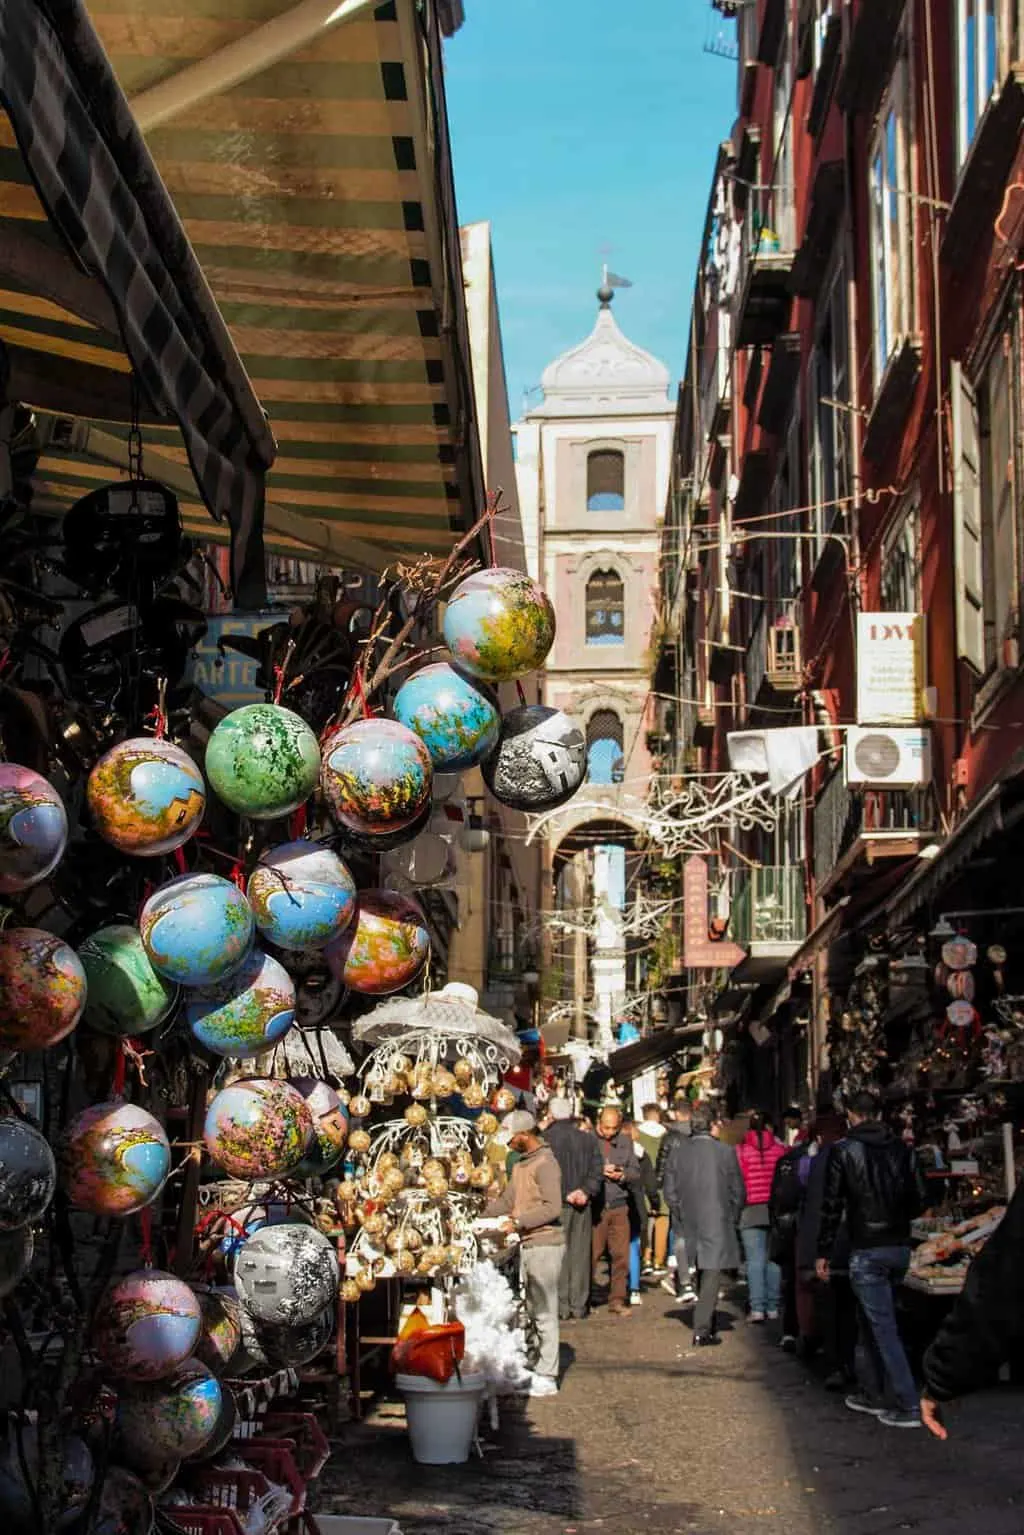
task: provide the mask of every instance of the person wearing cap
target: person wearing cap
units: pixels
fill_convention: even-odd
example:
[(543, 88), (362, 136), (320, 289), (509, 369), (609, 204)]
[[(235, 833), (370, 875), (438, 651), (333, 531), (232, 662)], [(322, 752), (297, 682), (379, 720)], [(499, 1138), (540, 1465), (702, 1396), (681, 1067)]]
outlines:
[(566, 1098), (556, 1097), (549, 1104), (550, 1122), (546, 1131), (546, 1139), (559, 1165), (563, 1191), (562, 1222), (565, 1250), (559, 1284), (559, 1316), (562, 1321), (582, 1320), (588, 1313), (591, 1282), (592, 1202), (602, 1188), (603, 1164), (599, 1143), (593, 1135), (582, 1130), (574, 1117), (571, 1103)]
[(517, 1231), (520, 1237), (520, 1265), (527, 1307), (536, 1331), (530, 1395), (538, 1397), (557, 1394), (560, 1350), (559, 1307), (559, 1281), (564, 1253), (562, 1179), (553, 1151), (538, 1134), (535, 1116), (521, 1109), (507, 1114), (500, 1127), (508, 1136), (508, 1147), (519, 1159), (513, 1164), (505, 1191), (490, 1203), (485, 1212), (487, 1218), (506, 1217), (508, 1229)]

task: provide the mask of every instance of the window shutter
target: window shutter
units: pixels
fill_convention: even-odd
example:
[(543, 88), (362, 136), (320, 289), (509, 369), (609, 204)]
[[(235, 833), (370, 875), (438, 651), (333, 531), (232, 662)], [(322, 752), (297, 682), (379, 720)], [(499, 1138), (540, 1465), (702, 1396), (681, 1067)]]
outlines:
[(981, 673), (985, 670), (983, 553), (982, 548), (980, 457), (977, 403), (975, 393), (959, 364), (951, 364), (953, 456), (954, 544), (954, 568), (957, 654)]

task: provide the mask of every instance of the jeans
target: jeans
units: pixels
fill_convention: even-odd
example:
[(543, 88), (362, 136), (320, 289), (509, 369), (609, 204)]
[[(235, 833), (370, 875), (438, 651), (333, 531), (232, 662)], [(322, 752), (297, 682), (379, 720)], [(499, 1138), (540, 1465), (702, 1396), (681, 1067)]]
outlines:
[(769, 1227), (744, 1227), (740, 1232), (746, 1265), (750, 1308), (751, 1313), (778, 1313), (780, 1303), (781, 1275), (779, 1266), (768, 1258), (768, 1243)]
[(629, 1259), (629, 1288), (631, 1293), (639, 1292), (641, 1283), (641, 1237), (638, 1232), (631, 1235)]
[(905, 1411), (917, 1411), (919, 1396), (899, 1333), (895, 1311), (893, 1287), (903, 1279), (909, 1265), (910, 1249), (905, 1246), (858, 1249), (851, 1255), (849, 1268), (850, 1282), (859, 1307), (859, 1328), (856, 1359), (858, 1381), (864, 1394), (875, 1402), (894, 1400), (897, 1407)]
[(559, 1371), (560, 1341), (558, 1306), (559, 1280), (565, 1249), (560, 1245), (522, 1246), (520, 1264), (528, 1312), (536, 1330), (535, 1357), (530, 1361), (537, 1374), (557, 1379)]

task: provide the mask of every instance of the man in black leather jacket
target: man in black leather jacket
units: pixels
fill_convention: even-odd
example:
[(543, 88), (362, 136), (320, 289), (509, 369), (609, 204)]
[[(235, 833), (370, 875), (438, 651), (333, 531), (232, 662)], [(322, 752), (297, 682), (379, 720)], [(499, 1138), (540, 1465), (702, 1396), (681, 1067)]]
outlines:
[(853, 1411), (873, 1414), (889, 1427), (920, 1428), (919, 1398), (896, 1322), (893, 1287), (902, 1281), (910, 1261), (910, 1223), (926, 1204), (926, 1187), (914, 1153), (881, 1122), (879, 1100), (867, 1091), (856, 1095), (849, 1107), (850, 1132), (832, 1149), (827, 1170), (819, 1235), (817, 1271), (820, 1279), (827, 1280), (834, 1243), (845, 1213), (850, 1249), (849, 1274), (859, 1311), (857, 1370), (861, 1390), (845, 1398)]

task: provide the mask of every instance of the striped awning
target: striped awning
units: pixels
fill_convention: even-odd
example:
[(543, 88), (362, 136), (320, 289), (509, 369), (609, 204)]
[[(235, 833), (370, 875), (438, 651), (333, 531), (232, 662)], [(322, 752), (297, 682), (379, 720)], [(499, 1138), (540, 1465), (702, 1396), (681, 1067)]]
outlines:
[[(168, 112), (167, 99), (196, 66), (215, 61), (245, 38), (257, 53), (267, 24), (285, 22), (294, 8), (282, 0), (91, 0), (90, 12), (278, 442), (278, 457), (267, 481), (267, 529), (280, 547), (306, 548), (333, 562), (381, 569), (398, 557), (447, 551), (454, 531), (473, 525), (483, 498), (435, 6), (390, 0), (332, 27), (235, 83)], [(0, 338), (29, 332), (45, 353), (117, 369), (116, 342), (81, 320), (5, 281), (0, 296)], [(98, 471), (105, 458), (64, 451), (59, 440), (48, 447), (40, 468), (48, 493), (58, 496)], [(33, 192), (5, 158), (0, 213), (31, 221)], [(186, 463), (184, 445), (175, 430), (146, 428), (146, 444), (163, 466)], [(104, 440), (118, 437), (107, 412)], [(174, 480), (153, 460), (147, 472)], [(190, 525), (198, 508), (184, 507)]]

